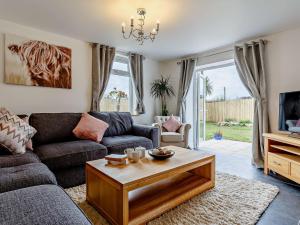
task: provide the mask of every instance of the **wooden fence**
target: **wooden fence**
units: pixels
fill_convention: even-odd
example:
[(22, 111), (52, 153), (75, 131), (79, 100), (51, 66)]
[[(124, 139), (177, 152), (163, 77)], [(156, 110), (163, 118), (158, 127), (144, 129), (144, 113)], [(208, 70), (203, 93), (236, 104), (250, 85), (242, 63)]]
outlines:
[[(101, 112), (102, 111), (117, 111), (117, 102), (118, 101), (107, 98), (103, 98), (100, 103)], [(121, 99), (120, 107), (120, 111), (123, 112), (128, 112), (129, 110), (129, 108), (128, 99)]]
[(224, 119), (233, 119), (234, 121), (247, 120), (253, 121), (253, 117), (254, 101), (251, 97), (246, 99), (241, 99), (231, 100), (221, 101), (207, 102), (206, 105), (206, 120), (212, 122), (221, 122), (226, 120)]

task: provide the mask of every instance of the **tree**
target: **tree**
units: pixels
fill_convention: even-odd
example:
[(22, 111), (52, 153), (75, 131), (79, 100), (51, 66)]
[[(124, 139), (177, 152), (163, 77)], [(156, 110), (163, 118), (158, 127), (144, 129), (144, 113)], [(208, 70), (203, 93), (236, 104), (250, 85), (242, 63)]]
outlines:
[(212, 81), (209, 81), (211, 80), (207, 77), (206, 76), (204, 80), (205, 84), (206, 92), (206, 96), (210, 96), (212, 94), (213, 90), (213, 85)]

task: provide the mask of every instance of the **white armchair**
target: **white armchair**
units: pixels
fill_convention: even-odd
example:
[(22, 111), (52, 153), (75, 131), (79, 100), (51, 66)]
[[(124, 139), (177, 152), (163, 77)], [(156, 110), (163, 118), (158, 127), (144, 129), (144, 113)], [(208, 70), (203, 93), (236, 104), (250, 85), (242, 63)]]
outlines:
[[(155, 124), (152, 124), (156, 127), (159, 128), (159, 146), (163, 147), (164, 146), (172, 145), (180, 147), (187, 148), (188, 147), (189, 131), (192, 125), (183, 123), (179, 129), (175, 132), (169, 132), (161, 125), (170, 118), (168, 117), (170, 116), (156, 116), (155, 119)], [(179, 121), (180, 121), (180, 117), (174, 117)]]

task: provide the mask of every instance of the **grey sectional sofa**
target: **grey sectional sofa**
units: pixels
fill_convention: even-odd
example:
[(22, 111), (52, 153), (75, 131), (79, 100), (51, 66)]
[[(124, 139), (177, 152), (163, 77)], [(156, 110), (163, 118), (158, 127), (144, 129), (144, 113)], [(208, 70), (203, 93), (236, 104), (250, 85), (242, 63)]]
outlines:
[(0, 155), (0, 225), (5, 224), (77, 224), (90, 224), (90, 222), (61, 188), (57, 184), (65, 188), (83, 184), (85, 181), (85, 162), (102, 158), (106, 155), (113, 153), (122, 154), (126, 148), (142, 146), (148, 149), (150, 149), (158, 146), (158, 129), (153, 127), (148, 126), (134, 125), (130, 113), (104, 113), (90, 112), (91, 115), (108, 123), (109, 127), (105, 133), (101, 143), (97, 143), (87, 140), (82, 140), (78, 139), (73, 135), (72, 131), (79, 121), (81, 117), (81, 113), (32, 113), (28, 122), (38, 131), (33, 140), (34, 153), (29, 149), (24, 155), (10, 155), (1, 148)]
[(31, 114), (29, 121), (31, 126), (36, 127), (37, 133), (32, 140), (33, 142), (34, 151), (43, 163), (47, 165), (50, 170), (55, 174), (58, 184), (65, 188), (79, 185), (85, 182), (85, 162), (102, 158), (108, 154), (123, 154), (125, 149), (129, 147), (135, 147), (142, 146), (148, 149), (158, 146), (158, 129), (150, 126), (143, 126), (134, 124), (130, 113), (116, 112), (102, 113), (94, 112), (90, 112), (91, 115), (108, 123), (109, 127), (106, 131), (101, 143), (96, 143), (92, 141), (78, 139), (73, 135), (72, 131), (78, 123), (81, 117), (81, 113), (37, 113)]
[(76, 225), (93, 225), (84, 214), (62, 189), (58, 186), (54, 185), (40, 185), (19, 189), (14, 191), (6, 192), (0, 194), (0, 225)]

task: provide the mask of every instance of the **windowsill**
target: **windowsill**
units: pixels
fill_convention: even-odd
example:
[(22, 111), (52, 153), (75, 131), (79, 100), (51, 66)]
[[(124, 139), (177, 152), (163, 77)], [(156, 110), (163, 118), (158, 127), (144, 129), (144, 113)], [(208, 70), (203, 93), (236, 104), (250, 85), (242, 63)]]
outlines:
[[(129, 113), (132, 115), (130, 116), (137, 117), (135, 116), (139, 116), (142, 114), (135, 114), (137, 113), (133, 114), (127, 111), (120, 111), (120, 113), (126, 113), (124, 112)], [(110, 113), (115, 112), (119, 112), (117, 111), (100, 111), (100, 113), (103, 112)]]

